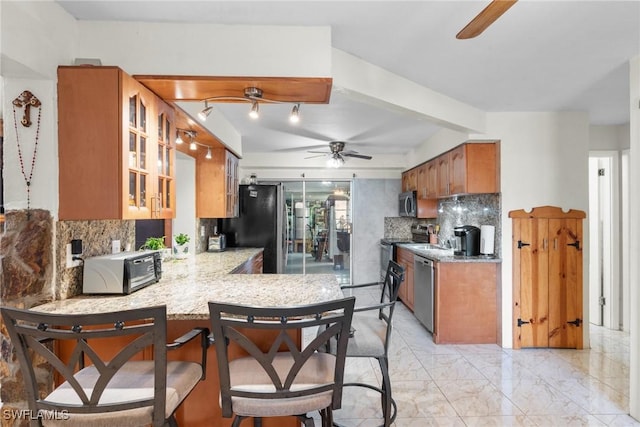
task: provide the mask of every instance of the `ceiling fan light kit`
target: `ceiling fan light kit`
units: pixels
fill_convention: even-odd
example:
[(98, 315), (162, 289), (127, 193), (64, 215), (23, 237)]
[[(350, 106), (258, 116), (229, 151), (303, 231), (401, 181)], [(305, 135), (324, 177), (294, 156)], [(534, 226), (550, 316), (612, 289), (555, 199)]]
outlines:
[(257, 87), (246, 87), (243, 92), (243, 96), (222, 96), (210, 97), (203, 100), (205, 108), (198, 113), (198, 118), (202, 121), (206, 121), (208, 117), (211, 114), (213, 107), (209, 104), (217, 101), (222, 102), (247, 102), (251, 103), (251, 108), (248, 115), (253, 119), (259, 118), (259, 102), (277, 104), (294, 104), (290, 113), (289, 120), (291, 123), (295, 123), (299, 122), (299, 111), (301, 102), (297, 100), (291, 101), (284, 101), (271, 99), (264, 97), (263, 90)]
[(329, 144), (330, 152), (308, 151), (310, 153), (317, 153), (317, 155), (306, 157), (306, 159), (324, 156), (330, 156), (326, 163), (328, 168), (340, 168), (345, 162), (345, 157), (352, 157), (369, 160), (373, 158), (371, 156), (359, 154), (355, 151), (351, 150), (344, 151), (345, 146), (345, 142), (341, 141), (331, 141)]

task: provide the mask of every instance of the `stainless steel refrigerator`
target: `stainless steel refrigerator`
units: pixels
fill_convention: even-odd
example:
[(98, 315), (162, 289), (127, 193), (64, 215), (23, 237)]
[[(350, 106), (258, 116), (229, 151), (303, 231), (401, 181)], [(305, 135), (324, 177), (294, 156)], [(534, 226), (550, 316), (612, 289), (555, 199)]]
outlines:
[(239, 216), (235, 218), (226, 218), (221, 220), (221, 231), (226, 235), (227, 247), (264, 247), (263, 273), (284, 273), (287, 240), (285, 234), (286, 213), (283, 195), (282, 184), (275, 185), (239, 185)]

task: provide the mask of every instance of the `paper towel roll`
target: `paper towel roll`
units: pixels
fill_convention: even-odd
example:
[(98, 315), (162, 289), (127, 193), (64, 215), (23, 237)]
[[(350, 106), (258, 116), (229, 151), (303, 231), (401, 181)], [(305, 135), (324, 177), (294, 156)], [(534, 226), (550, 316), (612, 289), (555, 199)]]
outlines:
[(493, 255), (494, 251), (494, 245), (495, 227), (490, 225), (482, 225), (480, 228), (481, 231), (480, 236), (480, 253), (484, 255)]

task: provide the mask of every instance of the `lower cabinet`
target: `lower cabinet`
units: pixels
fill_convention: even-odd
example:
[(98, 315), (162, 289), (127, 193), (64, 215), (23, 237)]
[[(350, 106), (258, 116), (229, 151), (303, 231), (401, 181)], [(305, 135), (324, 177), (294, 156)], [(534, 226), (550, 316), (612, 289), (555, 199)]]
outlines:
[(433, 339), (436, 344), (462, 344), (499, 343), (501, 332), (499, 312), (500, 300), (498, 273), (499, 263), (485, 262), (438, 262), (435, 269), (434, 308), (434, 328)]
[(404, 283), (400, 286), (399, 297), (406, 306), (412, 311), (414, 310), (414, 254), (409, 250), (403, 248), (397, 247), (396, 252), (397, 263), (405, 269), (405, 278)]

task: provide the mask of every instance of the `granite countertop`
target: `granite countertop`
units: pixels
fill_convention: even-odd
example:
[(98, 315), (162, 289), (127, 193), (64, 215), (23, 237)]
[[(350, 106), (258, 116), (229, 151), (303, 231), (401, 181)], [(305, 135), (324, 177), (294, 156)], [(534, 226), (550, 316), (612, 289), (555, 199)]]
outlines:
[(160, 305), (167, 305), (167, 316), (169, 320), (209, 319), (208, 302), (213, 300), (225, 302), (262, 306), (293, 306), (309, 304), (342, 298), (343, 294), (335, 276), (331, 274), (312, 275), (290, 274), (228, 274), (236, 267), (263, 250), (260, 248), (238, 248), (216, 253), (202, 253), (183, 260), (170, 260), (163, 262), (162, 278), (159, 282), (128, 295), (111, 296), (83, 295), (65, 300), (56, 301), (33, 307), (32, 310), (66, 314), (81, 314), (113, 311)]
[(499, 258), (494, 256), (458, 256), (453, 254), (455, 250), (451, 249), (416, 249), (413, 244), (398, 243), (398, 246), (408, 249), (415, 254), (432, 260), (437, 262), (456, 263), (500, 263), (503, 261)]

